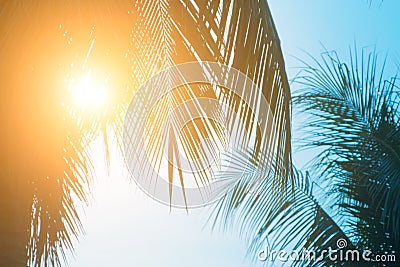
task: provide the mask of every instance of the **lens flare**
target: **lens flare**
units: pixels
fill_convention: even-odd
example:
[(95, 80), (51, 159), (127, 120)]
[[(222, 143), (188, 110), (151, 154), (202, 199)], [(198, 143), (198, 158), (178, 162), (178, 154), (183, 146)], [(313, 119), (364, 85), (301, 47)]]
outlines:
[(80, 77), (75, 84), (70, 84), (69, 87), (71, 91), (73, 102), (75, 105), (87, 108), (95, 109), (99, 108), (103, 106), (107, 103), (107, 81), (103, 80), (91, 71), (90, 71)]

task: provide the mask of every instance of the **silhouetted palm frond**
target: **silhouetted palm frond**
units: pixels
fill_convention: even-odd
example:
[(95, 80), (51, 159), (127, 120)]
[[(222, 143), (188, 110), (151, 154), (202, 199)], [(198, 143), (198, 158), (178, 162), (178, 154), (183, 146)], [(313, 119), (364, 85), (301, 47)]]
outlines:
[[(131, 35), (132, 39), (128, 53), (128, 57), (132, 66), (133, 84), (136, 89), (147, 80), (159, 72), (177, 64), (195, 61), (206, 61), (219, 63), (237, 69), (249, 77), (261, 90), (261, 95), (269, 103), (274, 123), (267, 135), (265, 129), (255, 132), (256, 137), (248, 144), (254, 148), (256, 156), (261, 154), (268, 161), (275, 160), (274, 169), (277, 184), (284, 185), (287, 181), (291, 167), (290, 138), (290, 92), (284, 68), (284, 64), (277, 34), (266, 1), (187, 1), (161, 0), (159, 1), (136, 1), (132, 13), (135, 18)], [(245, 101), (225, 88), (217, 87), (206, 84), (191, 84), (175, 89), (164, 96), (153, 109), (154, 119), (149, 123), (146, 134), (147, 154), (156, 171), (162, 167), (164, 148), (168, 144), (168, 165), (175, 165), (180, 169), (180, 156), (175, 148), (181, 143), (186, 157), (197, 163), (196, 158), (207, 149), (194, 145), (200, 137), (210, 139), (212, 145), (206, 150), (216, 150), (215, 142), (226, 143), (226, 136), (218, 127), (227, 121), (228, 127), (228, 134), (233, 135), (232, 129), (237, 122), (236, 117), (242, 123), (243, 127), (234, 138), (236, 145), (249, 142), (246, 132), (251, 132), (259, 117), (267, 117), (268, 110), (256, 110), (260, 99), (255, 97), (255, 106), (248, 106)], [(163, 134), (161, 129), (174, 109), (189, 100), (195, 99), (196, 109), (200, 110), (204, 107), (196, 100), (204, 97), (220, 103), (213, 108), (216, 117), (221, 117), (220, 105), (225, 105), (229, 107), (222, 120), (212, 125), (208, 119), (191, 120), (192, 125), (184, 135), (178, 135), (174, 119), (166, 126), (170, 130)], [(181, 171), (168, 171), (168, 181), (171, 187), (176, 175), (181, 184), (184, 198), (185, 194)], [(213, 173), (201, 172), (199, 176), (193, 171), (198, 185), (207, 184)], [(150, 179), (157, 173), (153, 169), (142, 167), (140, 179)], [(151, 91), (136, 102), (136, 106), (149, 104), (154, 96)], [(143, 117), (139, 112), (136, 117), (130, 118), (129, 125), (132, 129), (140, 128), (135, 119)], [(138, 147), (137, 140), (126, 140), (132, 145), (128, 154), (133, 154)], [(206, 161), (199, 166), (191, 165), (192, 170), (204, 169), (210, 162)], [(145, 166), (140, 159), (132, 161), (132, 165)], [(222, 80), (227, 77), (211, 73), (212, 76)], [(260, 92), (246, 92), (246, 94), (257, 96)], [(169, 84), (174, 77), (167, 77), (165, 83)], [(210, 134), (210, 128), (217, 134)], [(210, 71), (206, 66), (205, 71)]]
[[(321, 255), (321, 251), (330, 247), (335, 249), (337, 240), (344, 239), (349, 243), (349, 249), (353, 247), (347, 236), (320, 204), (314, 195), (313, 188), (313, 183), (310, 179), (308, 173), (304, 174), (296, 170), (293, 173), (293, 177), (285, 188), (277, 188), (273, 173), (266, 171), (265, 162), (261, 161), (255, 162), (248, 162), (244, 160), (254, 153), (254, 151), (238, 150), (231, 155), (232, 162), (230, 171), (222, 173), (224, 179), (231, 180), (231, 189), (219, 201), (213, 210), (214, 228), (218, 223), (225, 227), (230, 226), (237, 227), (240, 234), (244, 236), (250, 243), (247, 255), (256, 262), (260, 250), (266, 247), (268, 251), (274, 250), (297, 251), (300, 255), (305, 251), (314, 251), (317, 258)], [(322, 259), (316, 260), (311, 257), (292, 262), (292, 266), (329, 266), (333, 264), (338, 267), (341, 263), (339, 260), (333, 261), (325, 254)], [(265, 262), (266, 266), (275, 266), (280, 263), (276, 256), (272, 256), (266, 252)]]
[[(129, 100), (125, 95), (127, 90), (120, 61), (124, 59), (125, 50), (120, 50), (123, 42), (119, 43), (124, 28), (128, 27), (128, 18), (129, 1), (95, 1), (90, 2), (72, 1), (67, 2), (41, 1), (26, 1), (22, 2), (4, 1), (0, 4), (1, 33), (0, 38), (0, 54), (3, 59), (0, 64), (2, 89), (0, 93), (0, 121), (2, 128), (0, 135), (1, 150), (0, 155), (0, 181), (1, 185), (0, 204), (1, 217), (0, 226), (2, 237), (0, 241), (0, 266), (60, 266), (66, 249), (72, 249), (72, 242), (83, 229), (76, 209), (77, 201), (86, 201), (89, 189), (89, 181), (93, 175), (88, 152), (88, 144), (102, 132), (106, 134), (106, 128), (114, 129), (118, 123), (122, 126), (123, 106), (121, 99), (126, 99), (125, 106)], [(94, 112), (73, 106), (65, 82), (68, 77), (82, 74), (92, 67), (105, 66), (115, 70), (104, 69), (106, 76), (114, 82), (115, 98), (110, 100), (110, 105), (102, 112)], [(126, 31), (126, 40), (129, 40), (129, 31)], [(97, 39), (97, 43), (91, 46), (93, 39)]]
[[(246, 75), (260, 88), (260, 92), (246, 92), (266, 99), (273, 117), (273, 126), (265, 136), (258, 130), (255, 138), (248, 141), (258, 156), (271, 163), (267, 167), (273, 171), (277, 188), (286, 185), (291, 169), (290, 136), (290, 94), (278, 38), (266, 1), (178, 1), (174, 0), (144, 1), (96, 1), (57, 3), (50, 1), (1, 2), (1, 31), (0, 42), (2, 90), (0, 100), (2, 130), (0, 134), (1, 149), (1, 188), (0, 205), (2, 218), (0, 225), (3, 237), (0, 243), (1, 266), (46, 265), (60, 265), (65, 248), (71, 248), (73, 239), (82, 230), (73, 199), (86, 200), (91, 170), (87, 149), (90, 141), (102, 134), (107, 152), (108, 139), (107, 132), (113, 130), (120, 139), (124, 113), (133, 94), (143, 82), (158, 72), (176, 64), (192, 61), (207, 61), (219, 63), (239, 70)], [(199, 138), (224, 139), (225, 135), (219, 131), (219, 124), (208, 120), (193, 120), (182, 130), (183, 136), (157, 137), (158, 123), (173, 109), (187, 100), (207, 97), (232, 108), (220, 121), (228, 121), (231, 127), (235, 126), (234, 112), (245, 127), (234, 139), (236, 145), (249, 138), (243, 132), (251, 132), (258, 117), (266, 116), (267, 110), (258, 110), (256, 106), (247, 106), (240, 96), (231, 94), (224, 88), (216, 88), (206, 83), (180, 87), (163, 98), (154, 109), (153, 131), (146, 134), (152, 163), (159, 164), (158, 156), (167, 143), (170, 162), (178, 165), (177, 140), (181, 138), (187, 158), (196, 158), (203, 152), (196, 146)], [(113, 81), (113, 97), (107, 107), (100, 112), (92, 112), (69, 104), (61, 81), (76, 79), (77, 71), (88, 72), (92, 67), (105, 69), (99, 73)], [(181, 172), (167, 174), (169, 184)], [(199, 177), (206, 183), (209, 175)], [(220, 108), (212, 109), (218, 117)], [(260, 98), (254, 97), (256, 104)]]
[(335, 52), (325, 53), (322, 57), (321, 63), (315, 62), (316, 67), (307, 64), (306, 74), (299, 79), (305, 88), (295, 99), (295, 103), (308, 113), (312, 115), (306, 125), (312, 142), (306, 146), (321, 148), (321, 151), (314, 161), (316, 177), (320, 177), (318, 182), (327, 186), (329, 192), (335, 196), (332, 205), (339, 210), (347, 229), (346, 233), (357, 247), (371, 250), (375, 253), (391, 253), (399, 250), (400, 208), (400, 133), (398, 80), (396, 76), (386, 80), (384, 70), (385, 64), (378, 61), (379, 57), (375, 51), (366, 53), (363, 49), (360, 56), (357, 52), (351, 52), (349, 63), (341, 61)]

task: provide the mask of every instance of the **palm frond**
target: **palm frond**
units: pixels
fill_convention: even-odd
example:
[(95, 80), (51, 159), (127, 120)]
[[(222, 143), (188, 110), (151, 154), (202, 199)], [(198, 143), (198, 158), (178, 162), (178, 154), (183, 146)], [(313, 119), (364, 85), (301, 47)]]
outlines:
[[(308, 173), (304, 174), (296, 170), (293, 173), (293, 177), (284, 189), (275, 187), (275, 179), (273, 173), (264, 171), (263, 162), (252, 162), (244, 160), (254, 153), (253, 151), (239, 150), (229, 157), (234, 162), (228, 166), (236, 166), (229, 171), (220, 173), (224, 179), (231, 180), (230, 189), (218, 202), (213, 210), (214, 228), (218, 223), (224, 227), (238, 227), (238, 232), (246, 238), (250, 243), (248, 254), (251, 259), (258, 260), (258, 252), (266, 246), (269, 251), (274, 250), (297, 251), (300, 255), (305, 251), (314, 251), (317, 258), (321, 255), (321, 251), (330, 247), (335, 249), (337, 240), (343, 239), (348, 242), (350, 248), (354, 247), (341, 228), (325, 210), (313, 194), (313, 183), (309, 177)], [(321, 259), (304, 258), (297, 261), (293, 261), (291, 265), (296, 266), (325, 266), (334, 264), (341, 265), (340, 260), (333, 261), (326, 255)], [(274, 266), (279, 262), (269, 254), (264, 263), (268, 266)]]
[[(129, 1), (101, 1), (91, 2), (71, 1), (67, 3), (55, 3), (51, 1), (27, 1), (23, 2), (4, 2), (0, 4), (1, 36), (0, 53), (3, 59), (0, 66), (3, 89), (0, 93), (2, 130), (0, 138), (1, 146), (1, 187), (0, 206), (2, 217), (0, 226), (3, 237), (1, 241), (0, 266), (60, 266), (66, 250), (72, 249), (72, 242), (83, 230), (76, 208), (76, 201), (86, 201), (90, 188), (90, 180), (93, 176), (88, 151), (88, 143), (108, 128), (114, 129), (122, 126), (123, 109), (125, 96), (127, 89), (123, 75), (123, 65), (125, 50), (117, 50), (124, 46), (115, 40), (121, 41), (122, 32), (129, 26)], [(111, 79), (116, 90), (115, 97), (105, 111), (96, 113), (70, 105), (70, 96), (63, 83), (66, 79), (95, 65), (105, 65), (116, 70), (102, 73)], [(97, 43), (93, 45), (93, 28), (97, 28), (96, 37)], [(126, 31), (126, 43), (129, 43), (129, 31)], [(99, 64), (99, 57), (106, 61)]]
[[(56, 3), (48, 1), (1, 2), (1, 33), (0, 52), (3, 59), (1, 65), (4, 90), (1, 91), (1, 123), (6, 128), (1, 133), (2, 150), (1, 157), (2, 193), (0, 205), (10, 220), (2, 220), (0, 226), (8, 238), (1, 240), (1, 264), (6, 266), (25, 265), (59, 265), (65, 248), (71, 249), (71, 240), (82, 230), (73, 200), (75, 196), (83, 201), (89, 188), (90, 160), (85, 152), (90, 141), (102, 134), (107, 146), (108, 140), (107, 131), (114, 131), (120, 144), (124, 113), (133, 94), (143, 82), (158, 72), (176, 64), (192, 61), (208, 61), (220, 63), (239, 70), (245, 74), (261, 89), (258, 93), (267, 99), (273, 115), (274, 125), (267, 136), (258, 131), (252, 145), (256, 151), (273, 152), (261, 154), (267, 163), (275, 160), (276, 184), (286, 184), (291, 168), (290, 143), (290, 95), (277, 34), (266, 1), (134, 1), (104, 1)], [(247, 106), (239, 96), (231, 95), (222, 88), (215, 88), (207, 84), (197, 84), (179, 88), (159, 101), (153, 113), (164, 119), (174, 109), (188, 100), (206, 97), (231, 107), (230, 112), (220, 119), (220, 108), (216, 106), (211, 114), (220, 121), (228, 121), (233, 129), (235, 112), (248, 133), (253, 128), (255, 120), (267, 111)], [(58, 82), (67, 79), (66, 75), (75, 76), (73, 65), (86, 71), (92, 66), (107, 66), (111, 70), (101, 73), (113, 80), (116, 91), (110, 105), (102, 113), (91, 113), (84, 109), (69, 106)], [(160, 126), (156, 123), (146, 128), (155, 130), (147, 133), (152, 162), (157, 164), (161, 149), (171, 140), (167, 150), (171, 164), (180, 165), (177, 150), (177, 139), (185, 145), (184, 150), (188, 158), (197, 158), (205, 151), (197, 145), (198, 140), (207, 138), (224, 140), (226, 136), (219, 129), (219, 123), (204, 119), (190, 121), (182, 131), (181, 136), (157, 136)], [(181, 187), (185, 188), (180, 172), (169, 171), (168, 182), (172, 183), (175, 177), (180, 178)], [(210, 174), (202, 174), (197, 182), (206, 184)], [(248, 137), (242, 133), (236, 136), (236, 143), (240, 143)], [(203, 108), (198, 100), (196, 107)], [(63, 127), (58, 127), (63, 119)], [(60, 102), (66, 103), (60, 108)], [(151, 141), (156, 136), (159, 140)]]
[[(136, 1), (134, 8), (135, 26), (131, 33), (132, 40), (128, 53), (128, 57), (132, 66), (132, 73), (135, 78), (134, 85), (136, 89), (151, 77), (158, 73), (178, 64), (195, 61), (216, 62), (241, 71), (259, 87), (261, 92), (245, 92), (253, 97), (254, 101), (250, 107), (240, 96), (231, 93), (229, 89), (205, 84), (190, 84), (171, 91), (156, 101), (151, 100), (155, 97), (151, 91), (142, 95), (136, 95), (134, 116), (128, 118), (128, 129), (140, 129), (142, 115), (139, 106), (157, 102), (156, 106), (148, 107), (158, 118), (147, 123), (145, 135), (148, 156), (153, 168), (147, 168), (140, 157), (127, 164), (138, 167), (142, 176), (136, 179), (149, 179), (149, 187), (155, 186), (154, 178), (162, 167), (163, 161), (162, 157), (166, 144), (170, 144), (168, 151), (168, 163), (177, 167), (178, 171), (168, 171), (167, 178), (171, 190), (175, 175), (181, 182), (182, 194), (186, 196), (182, 180), (180, 156), (176, 151), (177, 142), (182, 144), (185, 156), (197, 164), (190, 164), (197, 185), (201, 186), (209, 183), (214, 171), (196, 172), (209, 166), (210, 160), (199, 163), (198, 156), (210, 151), (220, 150), (215, 143), (226, 143), (226, 135), (220, 127), (227, 124), (228, 135), (236, 135), (234, 140), (237, 144), (250, 142), (246, 133), (251, 132), (259, 117), (267, 117), (267, 110), (257, 110), (260, 95), (266, 99), (273, 115), (274, 125), (267, 135), (265, 129), (255, 132), (256, 138), (248, 144), (255, 148), (255, 156), (260, 150), (267, 154), (266, 161), (274, 159), (280, 163), (276, 165), (277, 183), (285, 184), (291, 167), (290, 144), (290, 94), (277, 34), (266, 1), (187, 1), (161, 0), (159, 1)], [(176, 121), (179, 121), (173, 111), (190, 100), (203, 119), (187, 122), (193, 126), (185, 128), (184, 134), (180, 135)], [(128, 136), (126, 142), (129, 147), (128, 155), (134, 155), (140, 147), (136, 138)], [(205, 98), (213, 100), (213, 108), (207, 113), (198, 99)], [(226, 80), (226, 76), (219, 76), (205, 65), (205, 69), (216, 79)], [(163, 86), (168, 86), (175, 77), (167, 73)], [(212, 140), (204, 145), (198, 146), (199, 137)], [(243, 126), (236, 134), (233, 130), (239, 120)], [(162, 129), (167, 122), (169, 131), (163, 134)], [(229, 106), (225, 111), (220, 107), (224, 105)], [(219, 118), (212, 123), (209, 118)], [(183, 116), (194, 116), (183, 112)]]
[(384, 70), (385, 64), (378, 61), (378, 54), (374, 51), (366, 53), (363, 48), (360, 56), (356, 52), (350, 51), (350, 59), (348, 63), (342, 62), (335, 52), (330, 53), (326, 52), (322, 57), (322, 63), (315, 62), (316, 67), (307, 64), (304, 76), (300, 77), (299, 82), (306, 88), (293, 100), (301, 109), (313, 115), (307, 125), (307, 129), (311, 134), (311, 147), (318, 147), (323, 150), (315, 159), (316, 177), (321, 177), (320, 182), (331, 186), (329, 191), (336, 196), (333, 205), (341, 210), (342, 216), (346, 216), (347, 226), (351, 229), (348, 234), (353, 242), (358, 244), (362, 248), (368, 248), (376, 252), (398, 250), (399, 238), (400, 214), (399, 204), (400, 150), (399, 98), (396, 76), (386, 80)]

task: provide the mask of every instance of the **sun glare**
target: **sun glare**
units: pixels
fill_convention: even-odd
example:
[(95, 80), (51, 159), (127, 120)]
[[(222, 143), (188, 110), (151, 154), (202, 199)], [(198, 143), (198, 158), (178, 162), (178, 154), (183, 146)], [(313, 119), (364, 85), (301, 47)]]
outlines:
[(89, 108), (98, 108), (104, 106), (107, 102), (107, 82), (99, 77), (91, 71), (90, 71), (80, 77), (75, 84), (71, 84), (70, 88), (74, 104), (82, 107)]

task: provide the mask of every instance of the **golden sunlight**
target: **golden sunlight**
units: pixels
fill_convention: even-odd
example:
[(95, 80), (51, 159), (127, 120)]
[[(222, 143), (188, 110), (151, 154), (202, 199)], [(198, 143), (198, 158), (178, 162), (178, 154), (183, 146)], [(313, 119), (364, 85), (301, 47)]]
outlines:
[(92, 109), (96, 109), (106, 105), (107, 103), (107, 97), (108, 93), (107, 82), (104, 78), (98, 77), (94, 71), (90, 70), (81, 76), (77, 81), (71, 80), (68, 86), (72, 96), (73, 103), (81, 107), (87, 107)]

